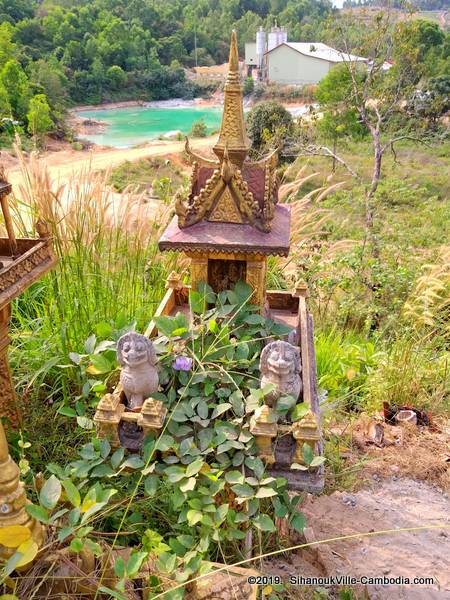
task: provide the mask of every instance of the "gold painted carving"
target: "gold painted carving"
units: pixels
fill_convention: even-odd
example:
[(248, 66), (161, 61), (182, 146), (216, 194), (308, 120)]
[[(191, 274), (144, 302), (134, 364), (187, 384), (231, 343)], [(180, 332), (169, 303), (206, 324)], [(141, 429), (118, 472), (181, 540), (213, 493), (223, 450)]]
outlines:
[(208, 220), (213, 221), (233, 223), (243, 223), (242, 217), (231, 195), (229, 187), (227, 186), (219, 199)]
[(296, 441), (295, 454), (294, 452), (293, 462), (298, 464), (305, 465), (303, 454), (303, 448), (304, 444), (309, 445), (314, 454), (316, 451), (316, 446), (320, 438), (320, 431), (316, 415), (310, 410), (300, 420), (295, 422), (292, 427), (292, 435)]
[(208, 281), (208, 259), (205, 257), (193, 257), (191, 261), (191, 288), (195, 291), (197, 288), (199, 283)]
[(236, 32), (232, 31), (229, 59), (229, 69), (224, 91), (224, 107), (220, 132), (218, 141), (213, 149), (218, 158), (222, 161), (225, 150), (227, 147), (231, 161), (241, 168), (249, 149), (250, 145), (246, 132), (243, 108), (243, 93), (240, 81), (238, 50)]
[(7, 354), (9, 342), (8, 330), (10, 315), (10, 306), (9, 304), (0, 310), (0, 417), (7, 417), (13, 426), (17, 426), (20, 423), (21, 417), (17, 402), (14, 386), (12, 380)]
[(275, 416), (268, 405), (263, 405), (256, 410), (255, 414), (250, 421), (250, 431), (255, 437), (258, 455), (266, 464), (270, 465), (274, 464), (275, 460), (272, 441), (277, 435), (278, 429), (276, 422)]
[(126, 406), (120, 402), (120, 396), (117, 392), (112, 394), (105, 394), (97, 405), (97, 409), (94, 418), (97, 434), (98, 439), (108, 439), (110, 442), (112, 447), (120, 447), (119, 430), (119, 426)]
[(258, 305), (263, 311), (265, 304), (265, 293), (266, 259), (259, 261), (247, 261), (247, 269), (246, 282), (254, 289), (254, 293), (252, 297), (252, 303)]
[[(38, 546), (42, 547), (44, 536), (44, 530), (39, 522), (29, 516), (24, 507), (28, 504), (23, 483), (19, 480), (20, 472), (19, 468), (10, 456), (2, 422), (0, 421), (0, 528), (18, 525), (27, 527), (31, 532), (31, 536)], [(7, 559), (15, 553), (15, 548), (6, 547), (0, 544), (0, 559)]]
[[(231, 38), (228, 75), (224, 95), (224, 105), (219, 139), (213, 149), (219, 160), (211, 160), (193, 153), (187, 139), (185, 149), (193, 167), (190, 184), (191, 194), (189, 198), (179, 191), (175, 198), (175, 211), (178, 217), (179, 228), (189, 227), (203, 220), (217, 222), (249, 224), (264, 232), (270, 232), (277, 198), (278, 180), (276, 172), (277, 162), (277, 149), (265, 158), (257, 162), (245, 161), (250, 145), (246, 132), (243, 108), (243, 94), (240, 80), (238, 52), (236, 34), (233, 30)], [(261, 189), (260, 198), (255, 198), (242, 174), (243, 166), (260, 171), (264, 176), (264, 189)], [(215, 169), (198, 194), (192, 195), (198, 181), (199, 166)]]

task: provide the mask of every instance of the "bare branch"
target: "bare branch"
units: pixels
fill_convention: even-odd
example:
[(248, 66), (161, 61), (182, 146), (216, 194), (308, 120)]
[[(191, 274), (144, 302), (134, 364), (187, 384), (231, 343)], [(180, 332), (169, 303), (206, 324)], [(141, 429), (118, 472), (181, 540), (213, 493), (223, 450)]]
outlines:
[(319, 145), (308, 145), (296, 150), (294, 146), (287, 150), (283, 151), (284, 156), (319, 156), (331, 158), (345, 167), (350, 174), (359, 181), (363, 180), (352, 168), (346, 161), (335, 153), (329, 148), (325, 146)]
[(387, 143), (382, 146), (381, 151), (383, 155), (389, 147), (394, 152), (394, 144), (400, 141), (405, 139), (419, 143), (426, 146), (430, 148), (431, 146), (429, 143), (422, 139), (414, 136), (408, 135), (401, 135), (394, 138), (390, 139)]

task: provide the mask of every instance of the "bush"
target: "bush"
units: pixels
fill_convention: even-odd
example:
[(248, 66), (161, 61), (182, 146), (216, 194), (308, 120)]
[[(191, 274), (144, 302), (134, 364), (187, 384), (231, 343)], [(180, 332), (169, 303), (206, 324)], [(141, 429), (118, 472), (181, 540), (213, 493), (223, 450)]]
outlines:
[(108, 81), (110, 85), (113, 90), (118, 90), (127, 83), (127, 75), (120, 66), (114, 65), (109, 67), (106, 74)]
[(43, 94), (37, 94), (29, 101), (29, 109), (27, 114), (28, 124), (28, 132), (39, 139), (47, 133), (53, 128), (54, 124), (50, 116), (50, 108), (47, 102), (47, 97)]
[(191, 136), (194, 137), (206, 137), (208, 133), (207, 125), (206, 124), (203, 119), (204, 118), (201, 118), (193, 123), (191, 129)]
[(247, 96), (253, 93), (255, 86), (254, 81), (252, 77), (247, 77), (244, 82), (243, 86), (243, 90), (244, 96)]
[(247, 118), (247, 126), (249, 135), (252, 141), (253, 148), (259, 150), (265, 146), (282, 144), (284, 139), (292, 132), (293, 124), (292, 116), (282, 105), (275, 101), (270, 101), (259, 104), (250, 111)]

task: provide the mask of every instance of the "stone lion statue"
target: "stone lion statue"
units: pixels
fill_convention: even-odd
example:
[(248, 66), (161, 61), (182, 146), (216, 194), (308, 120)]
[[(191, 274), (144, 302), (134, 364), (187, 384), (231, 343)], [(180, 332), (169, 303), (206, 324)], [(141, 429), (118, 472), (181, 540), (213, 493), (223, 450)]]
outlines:
[(303, 388), (301, 376), (301, 363), (300, 348), (282, 340), (278, 340), (270, 343), (263, 349), (260, 360), (261, 382), (261, 388), (270, 383), (275, 385), (275, 389), (265, 397), (269, 406), (274, 406), (276, 402), (283, 395), (292, 395), (297, 401)]
[(132, 411), (139, 412), (145, 399), (149, 398), (152, 394), (158, 390), (159, 380), (156, 364), (157, 360), (152, 341), (143, 335), (135, 332), (128, 332), (119, 339), (117, 346), (117, 359), (122, 368), (120, 376), (120, 381), (127, 399), (128, 406)]

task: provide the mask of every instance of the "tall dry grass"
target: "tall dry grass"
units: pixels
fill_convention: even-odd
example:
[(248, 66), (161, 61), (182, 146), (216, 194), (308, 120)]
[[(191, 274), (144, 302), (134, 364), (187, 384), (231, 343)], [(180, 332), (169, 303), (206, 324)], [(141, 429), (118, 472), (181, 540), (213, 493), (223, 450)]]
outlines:
[(19, 376), (19, 387), (28, 389), (41, 387), (47, 396), (68, 395), (71, 381), (56, 365), (66, 363), (69, 352), (83, 352), (84, 340), (94, 333), (100, 337), (135, 320), (138, 329), (144, 330), (163, 294), (166, 275), (175, 265), (175, 256), (158, 253), (157, 241), (170, 216), (170, 207), (146, 202), (143, 196), (128, 189), (121, 195), (113, 192), (107, 185), (109, 173), (96, 173), (88, 168), (75, 175), (66, 183), (54, 184), (44, 163), (33, 152), (28, 160), (18, 151), (22, 175), (22, 182), (17, 197), (13, 199), (11, 207), (18, 233), (22, 236), (34, 235), (33, 229), (37, 221), (44, 220), (50, 229), (59, 263), (55, 270), (24, 293), (15, 304), (12, 323), (13, 349), (11, 355), (15, 373)]
[(422, 267), (423, 273), (418, 279), (403, 309), (403, 317), (416, 329), (426, 332), (429, 337), (441, 336), (448, 339), (450, 332), (450, 246), (442, 246), (437, 262), (433, 264), (427, 264)]
[(300, 279), (306, 279), (314, 292), (311, 303), (314, 307), (317, 316), (324, 317), (332, 306), (338, 301), (339, 291), (336, 287), (330, 291), (315, 285), (316, 281), (329, 277), (335, 278), (336, 267), (333, 261), (339, 254), (347, 252), (358, 243), (354, 240), (347, 239), (335, 241), (328, 240), (328, 227), (333, 211), (324, 207), (321, 203), (327, 196), (342, 188), (345, 182), (341, 182), (320, 186), (303, 195), (301, 193), (302, 188), (320, 174), (318, 173), (306, 174), (307, 165), (302, 161), (298, 160), (290, 166), (285, 173), (285, 177), (293, 180), (281, 185), (279, 192), (280, 202), (288, 202), (291, 206), (291, 249), (290, 256), (285, 260), (281, 261), (281, 269), (283, 277), (288, 281), (290, 286)]

